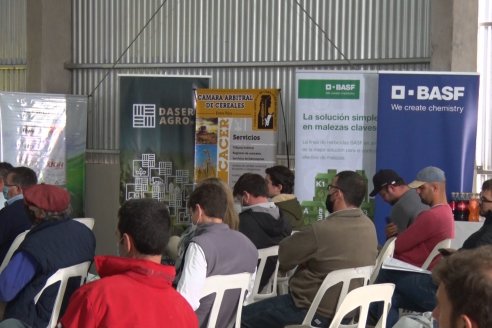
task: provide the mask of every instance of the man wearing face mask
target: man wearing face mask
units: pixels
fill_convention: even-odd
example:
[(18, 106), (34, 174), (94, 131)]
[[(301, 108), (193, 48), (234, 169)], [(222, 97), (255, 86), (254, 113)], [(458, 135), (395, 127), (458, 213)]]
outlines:
[(13, 241), (17, 235), (30, 228), (32, 224), (25, 209), (23, 198), (23, 190), (37, 183), (37, 177), (35, 172), (31, 169), (27, 167), (16, 167), (9, 171), (5, 179), (3, 189), (3, 194), (6, 201), (6, 206), (0, 210), (0, 263), (2, 262)]
[[(211, 294), (201, 299), (201, 292), (204, 286), (206, 277), (217, 275), (227, 275), (248, 272), (255, 273), (258, 257), (258, 253), (255, 247), (248, 238), (241, 233), (231, 229), (223, 221), (227, 207), (227, 195), (222, 187), (212, 184), (201, 184), (193, 191), (188, 201), (188, 207), (192, 214), (192, 222), (197, 225), (194, 237), (192, 238), (184, 256), (183, 272), (177, 286), (177, 290), (183, 295), (195, 311), (198, 317), (200, 327), (206, 327), (209, 314), (213, 300), (215, 296)], [(239, 292), (237, 294), (231, 293), (226, 293), (223, 300), (216, 327), (227, 327), (236, 311)]]
[[(242, 210), (239, 215), (239, 231), (248, 237), (258, 249), (267, 248), (273, 246), (278, 245), (280, 241), (291, 234), (292, 230), (291, 226), (288, 220), (284, 215), (282, 210), (273, 202), (269, 201), (267, 191), (267, 185), (265, 180), (261, 175), (252, 173), (245, 173), (238, 179), (233, 188), (233, 194), (235, 198), (239, 198), (242, 206)], [(277, 260), (275, 256), (267, 259), (263, 273), (260, 281), (259, 290), (263, 289), (268, 282), (275, 269)]]
[(68, 217), (68, 211), (70, 204), (70, 194), (65, 190), (54, 185), (40, 184), (25, 189), (23, 202), (32, 221), (33, 226), (13, 256), (6, 268), (0, 273), (0, 301), (7, 302), (4, 318), (8, 319), (0, 323), (0, 327), (10, 327), (15, 324), (19, 327), (46, 327), (49, 321), (56, 296), (52, 289), (47, 289), (41, 296), (35, 305), (33, 299), (42, 288), (49, 277), (59, 269), (92, 260), (95, 252), (95, 238), (91, 230), (84, 225)]
[(95, 261), (97, 269), (101, 279), (85, 285), (75, 292), (61, 321), (62, 327), (144, 327), (148, 328), (157, 327), (178, 327), (191, 328), (197, 326), (197, 318), (187, 301), (172, 287), (172, 282), (175, 272), (173, 266), (161, 265), (162, 253), (169, 239), (171, 219), (166, 205), (153, 199), (134, 199), (125, 202), (118, 211), (118, 222), (116, 234), (118, 251), (120, 256), (96, 256)]
[[(282, 240), (279, 245), (279, 256), (280, 270), (287, 271), (297, 266), (297, 269), (289, 282), (289, 294), (273, 297), (244, 307), (242, 317), (242, 327), (255, 328), (267, 328), (282, 327), (293, 324), (301, 324), (319, 288), (327, 274), (335, 270), (363, 266), (374, 265), (377, 253), (377, 240), (375, 227), (373, 223), (362, 211), (360, 207), (367, 190), (367, 184), (364, 178), (355, 172), (351, 171), (342, 171), (335, 176), (329, 186), (327, 201), (327, 208), (332, 212), (329, 216)], [(313, 321), (313, 326), (328, 326), (336, 310), (336, 306), (341, 286), (329, 290), (321, 302)]]
[(0, 190), (2, 190), (2, 192), (0, 195), (0, 211), (5, 205), (6, 199), (3, 193), (3, 191), (8, 173), (13, 169), (13, 167), (10, 163), (6, 162), (0, 162)]

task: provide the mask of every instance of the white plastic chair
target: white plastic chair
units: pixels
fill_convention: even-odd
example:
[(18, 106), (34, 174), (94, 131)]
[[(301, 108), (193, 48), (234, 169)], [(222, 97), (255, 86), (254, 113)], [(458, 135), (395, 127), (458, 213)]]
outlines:
[[(289, 281), (297, 269), (297, 266), (292, 269), (286, 272), (281, 274), (277, 274), (277, 291), (278, 295), (284, 295), (288, 293), (289, 291)], [(298, 230), (294, 230), (291, 232), (291, 236), (299, 232)]]
[(273, 256), (278, 256), (278, 245), (258, 250), (259, 265), (258, 266), (253, 288), (251, 300), (250, 304), (260, 300), (270, 298), (277, 295), (276, 285), (277, 287), (277, 278), (279, 263), (277, 258), (277, 260), (275, 269), (271, 276), (271, 280), (264, 288), (265, 293), (260, 293), (259, 289), (261, 280), (267, 259)]
[(207, 277), (205, 281), (205, 285), (202, 294), (202, 298), (211, 294), (215, 294), (214, 300), (209, 317), (207, 328), (215, 328), (218, 317), (223, 297), (226, 290), (236, 289), (240, 289), (240, 293), (236, 315), (235, 326), (240, 328), (241, 324), (241, 318), (243, 302), (245, 295), (245, 293), (248, 288), (249, 283), (251, 279), (251, 273), (239, 273), (241, 274), (223, 275), (218, 275)]
[(288, 293), (289, 291), (289, 281), (295, 272), (297, 268), (297, 265), (296, 267), (288, 271), (284, 274), (283, 275), (277, 274), (277, 291), (278, 295), (284, 295)]
[(8, 264), (13, 254), (18, 248), (25, 238), (26, 234), (30, 231), (28, 230), (25, 231), (17, 235), (6, 254), (0, 266), (0, 273), (3, 271)]
[(85, 225), (91, 230), (93, 230), (93, 229), (95, 222), (94, 218), (76, 218), (72, 219), (75, 220)]
[(435, 257), (440, 254), (438, 250), (442, 248), (450, 248), (452, 239), (445, 239), (440, 242), (436, 244), (436, 245), (427, 258), (423, 264), (421, 268), (427, 270)]
[(301, 325), (290, 325), (286, 327), (311, 327), (311, 323), (322, 299), (329, 288), (342, 282), (342, 289), (341, 289), (336, 309), (338, 309), (344, 300), (348, 292), (351, 281), (355, 279), (363, 279), (363, 285), (366, 286), (373, 270), (373, 266), (366, 266), (364, 267), (360, 267), (336, 270), (329, 273), (324, 279), (317, 292)]
[(375, 262), (374, 269), (369, 280), (369, 284), (373, 284), (375, 281), (383, 264), (384, 260), (385, 260), (390, 257), (392, 257), (394, 252), (395, 246), (396, 237), (391, 237), (393, 238), (389, 238), (383, 246), (378, 255)]
[[(384, 302), (383, 314), (375, 327), (378, 328), (382, 328), (386, 327), (387, 316), (391, 305), (391, 299), (394, 291), (395, 285), (390, 283), (386, 283), (384, 284), (378, 284), (363, 286), (355, 289), (348, 293), (340, 306), (336, 312), (329, 327), (329, 328), (350, 327), (365, 328), (370, 304), (374, 302)], [(342, 325), (341, 323), (345, 316), (356, 309), (359, 309), (358, 324), (348, 325)]]
[(44, 286), (38, 294), (34, 297), (34, 302), (36, 305), (44, 290), (48, 287), (58, 282), (60, 282), (57, 295), (54, 303), (53, 308), (48, 326), (50, 328), (56, 327), (59, 317), (60, 311), (62, 304), (64, 298), (65, 292), (69, 278), (74, 277), (81, 277), (80, 284), (81, 285), (84, 283), (91, 262), (87, 261), (79, 264), (57, 270), (46, 282)]

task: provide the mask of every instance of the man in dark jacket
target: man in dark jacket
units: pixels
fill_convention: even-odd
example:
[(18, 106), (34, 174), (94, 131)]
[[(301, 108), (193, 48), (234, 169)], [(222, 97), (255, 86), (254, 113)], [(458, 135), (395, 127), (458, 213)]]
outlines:
[(300, 230), (304, 226), (302, 208), (298, 200), (294, 194), (294, 174), (290, 169), (284, 166), (279, 165), (270, 167), (265, 170), (266, 175), (265, 179), (267, 186), (267, 191), (268, 195), (271, 199), (282, 211), (291, 224), (293, 230)]
[[(272, 202), (268, 201), (267, 190), (265, 179), (261, 175), (250, 173), (244, 173), (238, 180), (234, 186), (233, 191), (234, 198), (241, 200), (242, 210), (239, 216), (240, 221), (239, 226), (239, 231), (246, 235), (258, 249), (266, 248), (271, 246), (278, 245), (281, 240), (291, 234), (292, 229), (289, 222), (283, 215), (281, 210)], [(260, 283), (260, 290), (265, 286), (275, 269), (277, 259), (272, 257), (267, 260)]]
[(4, 182), (3, 193), (6, 200), (6, 205), (0, 212), (0, 263), (2, 262), (12, 243), (16, 236), (21, 233), (30, 228), (32, 223), (30, 221), (24, 205), (23, 196), (23, 191), (27, 188), (36, 184), (37, 182), (37, 177), (35, 172), (31, 169), (27, 167), (16, 167), (8, 172)]
[(465, 240), (462, 247), (464, 249), (469, 249), (478, 247), (484, 245), (492, 245), (492, 178), (483, 183), (482, 188), (480, 195), (479, 201), (480, 207), (480, 216), (485, 217), (485, 221), (482, 227)]
[(69, 218), (67, 213), (70, 203), (70, 197), (67, 191), (54, 185), (38, 184), (24, 190), (24, 202), (33, 226), (5, 269), (0, 275), (0, 301), (8, 302), (5, 312), (4, 318), (8, 319), (0, 323), (0, 327), (12, 327), (11, 324), (23, 325), (27, 327), (47, 327), (57, 292), (56, 288), (47, 288), (35, 305), (34, 298), (44, 286), (48, 278), (59, 269), (92, 260), (95, 252), (95, 238), (91, 230), (83, 224)]

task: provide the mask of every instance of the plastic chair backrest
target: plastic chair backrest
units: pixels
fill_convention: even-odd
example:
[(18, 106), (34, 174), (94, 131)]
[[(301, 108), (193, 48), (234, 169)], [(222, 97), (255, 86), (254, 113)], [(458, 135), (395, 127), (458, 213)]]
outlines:
[(251, 273), (238, 273), (240, 274), (224, 275), (218, 275), (207, 277), (205, 281), (205, 285), (202, 293), (202, 297), (212, 294), (215, 294), (213, 305), (209, 317), (207, 327), (211, 328), (216, 326), (220, 308), (225, 291), (232, 289), (241, 289), (240, 293), (235, 323), (236, 327), (241, 327), (241, 315), (245, 293), (248, 288), (251, 277)]
[(84, 283), (91, 262), (87, 261), (79, 264), (64, 268), (58, 269), (46, 282), (44, 286), (38, 294), (34, 297), (34, 302), (36, 305), (44, 290), (48, 287), (58, 282), (60, 282), (57, 295), (54, 303), (53, 308), (48, 327), (52, 328), (56, 327), (59, 317), (60, 311), (62, 304), (64, 298), (65, 292), (69, 278), (74, 277), (81, 277), (80, 284), (81, 285)]
[(72, 219), (75, 220), (85, 225), (91, 230), (93, 230), (93, 229), (95, 222), (94, 218), (76, 218)]
[(2, 272), (8, 264), (13, 254), (24, 240), (26, 235), (29, 231), (30, 230), (27, 230), (17, 235), (6, 254), (0, 266), (0, 272)]
[(276, 287), (277, 285), (277, 276), (279, 264), (278, 259), (277, 260), (275, 270), (272, 274), (271, 280), (265, 288), (270, 291), (260, 294), (259, 292), (260, 282), (262, 277), (266, 262), (267, 258), (274, 256), (278, 256), (278, 250), (279, 246), (275, 245), (270, 247), (258, 250), (259, 265), (258, 266), (253, 289), (252, 294), (252, 299), (251, 303), (264, 299), (273, 297), (277, 295)]
[(451, 244), (451, 239), (445, 239), (440, 242), (436, 244), (436, 245), (427, 258), (423, 264), (421, 268), (427, 270), (435, 257), (440, 254), (438, 250), (441, 248), (450, 248)]
[(355, 279), (363, 279), (363, 285), (367, 285), (370, 277), (373, 270), (373, 266), (366, 266), (364, 267), (360, 267), (336, 270), (331, 272), (325, 277), (316, 294), (302, 323), (302, 325), (310, 326), (314, 316), (323, 297), (329, 288), (339, 283), (342, 283), (342, 287), (337, 305), (337, 310), (343, 301), (348, 292), (351, 281)]
[(386, 320), (391, 303), (391, 299), (396, 285), (388, 283), (384, 284), (378, 284), (363, 286), (355, 289), (349, 292), (336, 312), (329, 327), (330, 328), (348, 327), (345, 325), (340, 325), (345, 316), (359, 307), (359, 320), (356, 324), (348, 326), (360, 328), (365, 328), (366, 324), (369, 307), (370, 304), (374, 302), (384, 302), (383, 314), (375, 327), (382, 328), (386, 327)]
[(378, 255), (375, 262), (374, 269), (371, 275), (369, 282), (369, 284), (373, 284), (375, 281), (383, 264), (384, 260), (388, 258), (388, 257), (392, 257), (394, 252), (395, 246), (396, 237), (390, 237), (383, 246)]

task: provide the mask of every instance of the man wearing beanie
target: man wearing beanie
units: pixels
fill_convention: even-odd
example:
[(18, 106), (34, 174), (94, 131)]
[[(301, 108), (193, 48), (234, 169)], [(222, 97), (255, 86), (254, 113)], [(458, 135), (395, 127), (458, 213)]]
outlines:
[(84, 225), (68, 217), (68, 211), (70, 204), (70, 197), (67, 191), (57, 186), (45, 184), (38, 184), (24, 190), (24, 202), (33, 226), (0, 276), (0, 301), (7, 302), (4, 318), (7, 319), (0, 323), (0, 327), (47, 327), (57, 293), (48, 288), (41, 296), (35, 305), (34, 298), (43, 287), (49, 277), (59, 269), (71, 266), (87, 261), (92, 261), (95, 251), (95, 238), (91, 230)]

